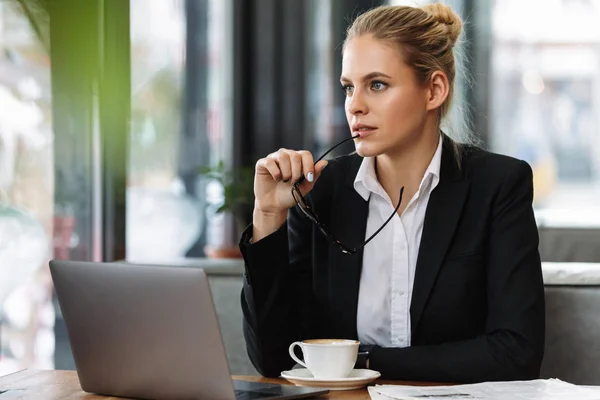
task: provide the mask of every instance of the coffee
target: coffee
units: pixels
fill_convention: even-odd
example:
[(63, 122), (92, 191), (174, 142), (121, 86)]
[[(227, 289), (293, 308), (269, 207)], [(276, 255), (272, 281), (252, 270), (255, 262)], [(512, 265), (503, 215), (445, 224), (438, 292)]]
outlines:
[(345, 344), (357, 342), (355, 341), (342, 339), (309, 339), (311, 340), (306, 340), (301, 343), (310, 344)]
[[(355, 365), (358, 353), (359, 342), (355, 340), (335, 339), (312, 339), (299, 342), (295, 342), (290, 345), (289, 350), (289, 354), (296, 362), (309, 370), (315, 378), (322, 379), (337, 379), (346, 378), (350, 373)], [(304, 361), (299, 359), (294, 352), (295, 346), (300, 346), (304, 357)]]

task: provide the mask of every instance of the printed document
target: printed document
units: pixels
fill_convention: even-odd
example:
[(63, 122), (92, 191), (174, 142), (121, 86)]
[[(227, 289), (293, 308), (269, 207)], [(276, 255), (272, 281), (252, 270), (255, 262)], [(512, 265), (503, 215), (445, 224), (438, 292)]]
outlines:
[(579, 386), (556, 379), (545, 380), (539, 379), (528, 381), (498, 382), (489, 382), (474, 384), (447, 386), (431, 386), (379, 385), (367, 387), (372, 400), (497, 400), (504, 399), (519, 400), (600, 400), (600, 387)]

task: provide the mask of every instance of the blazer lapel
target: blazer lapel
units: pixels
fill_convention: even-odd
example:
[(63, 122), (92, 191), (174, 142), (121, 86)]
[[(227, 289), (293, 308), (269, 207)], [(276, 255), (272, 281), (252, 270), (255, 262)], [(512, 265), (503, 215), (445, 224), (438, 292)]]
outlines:
[[(353, 255), (344, 254), (337, 245), (332, 245), (329, 250), (330, 266), (330, 277), (331, 309), (339, 323), (333, 328), (334, 334), (344, 337), (356, 339), (357, 335), (356, 323), (359, 287), (363, 255), (362, 250)], [(355, 191), (353, 183), (363, 158), (356, 156), (352, 163), (351, 169), (348, 173), (346, 181), (333, 200), (335, 206), (332, 210), (331, 225), (332, 232), (341, 242), (350, 247), (356, 246), (364, 241), (368, 214), (368, 203)]]
[(464, 178), (456, 162), (451, 142), (445, 137), (443, 146), (439, 185), (432, 192), (427, 207), (416, 267), (410, 311), (411, 317), (411, 331), (414, 335), (427, 301), (436, 279), (440, 268), (460, 218), (469, 187), (469, 181)]

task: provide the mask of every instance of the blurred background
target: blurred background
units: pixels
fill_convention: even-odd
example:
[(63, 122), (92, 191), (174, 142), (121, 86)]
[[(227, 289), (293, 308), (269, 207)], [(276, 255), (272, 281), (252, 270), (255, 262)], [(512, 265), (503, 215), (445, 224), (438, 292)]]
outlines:
[[(51, 258), (77, 260), (182, 263), (236, 259), (238, 233), (248, 223), (252, 202), (252, 174), (255, 160), (281, 147), (308, 149), (318, 154), (349, 134), (343, 111), (344, 95), (339, 88), (340, 48), (348, 23), (361, 12), (386, 1), (369, 0), (0, 0), (0, 375), (24, 368), (74, 368), (64, 326), (52, 289), (47, 264)], [(458, 48), (460, 72), (448, 132), (459, 140), (469, 126), (485, 148), (526, 160), (534, 169), (535, 209), (542, 239), (542, 260), (600, 262), (600, 49), (600, 0), (446, 0), (466, 20), (463, 41)], [(389, 4), (419, 5), (429, 2), (389, 0)]]

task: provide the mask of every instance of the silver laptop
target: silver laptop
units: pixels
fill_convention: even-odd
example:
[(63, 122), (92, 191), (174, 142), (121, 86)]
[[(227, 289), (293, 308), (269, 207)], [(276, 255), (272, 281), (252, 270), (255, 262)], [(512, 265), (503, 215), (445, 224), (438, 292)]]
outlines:
[(66, 326), (81, 387), (86, 392), (115, 396), (155, 400), (168, 399), (290, 399), (318, 396), (329, 392), (322, 389), (238, 381), (232, 380), (207, 277), (202, 269), (160, 266), (145, 266), (123, 263), (99, 263), (55, 260), (50, 262), (50, 269), (56, 293)]

